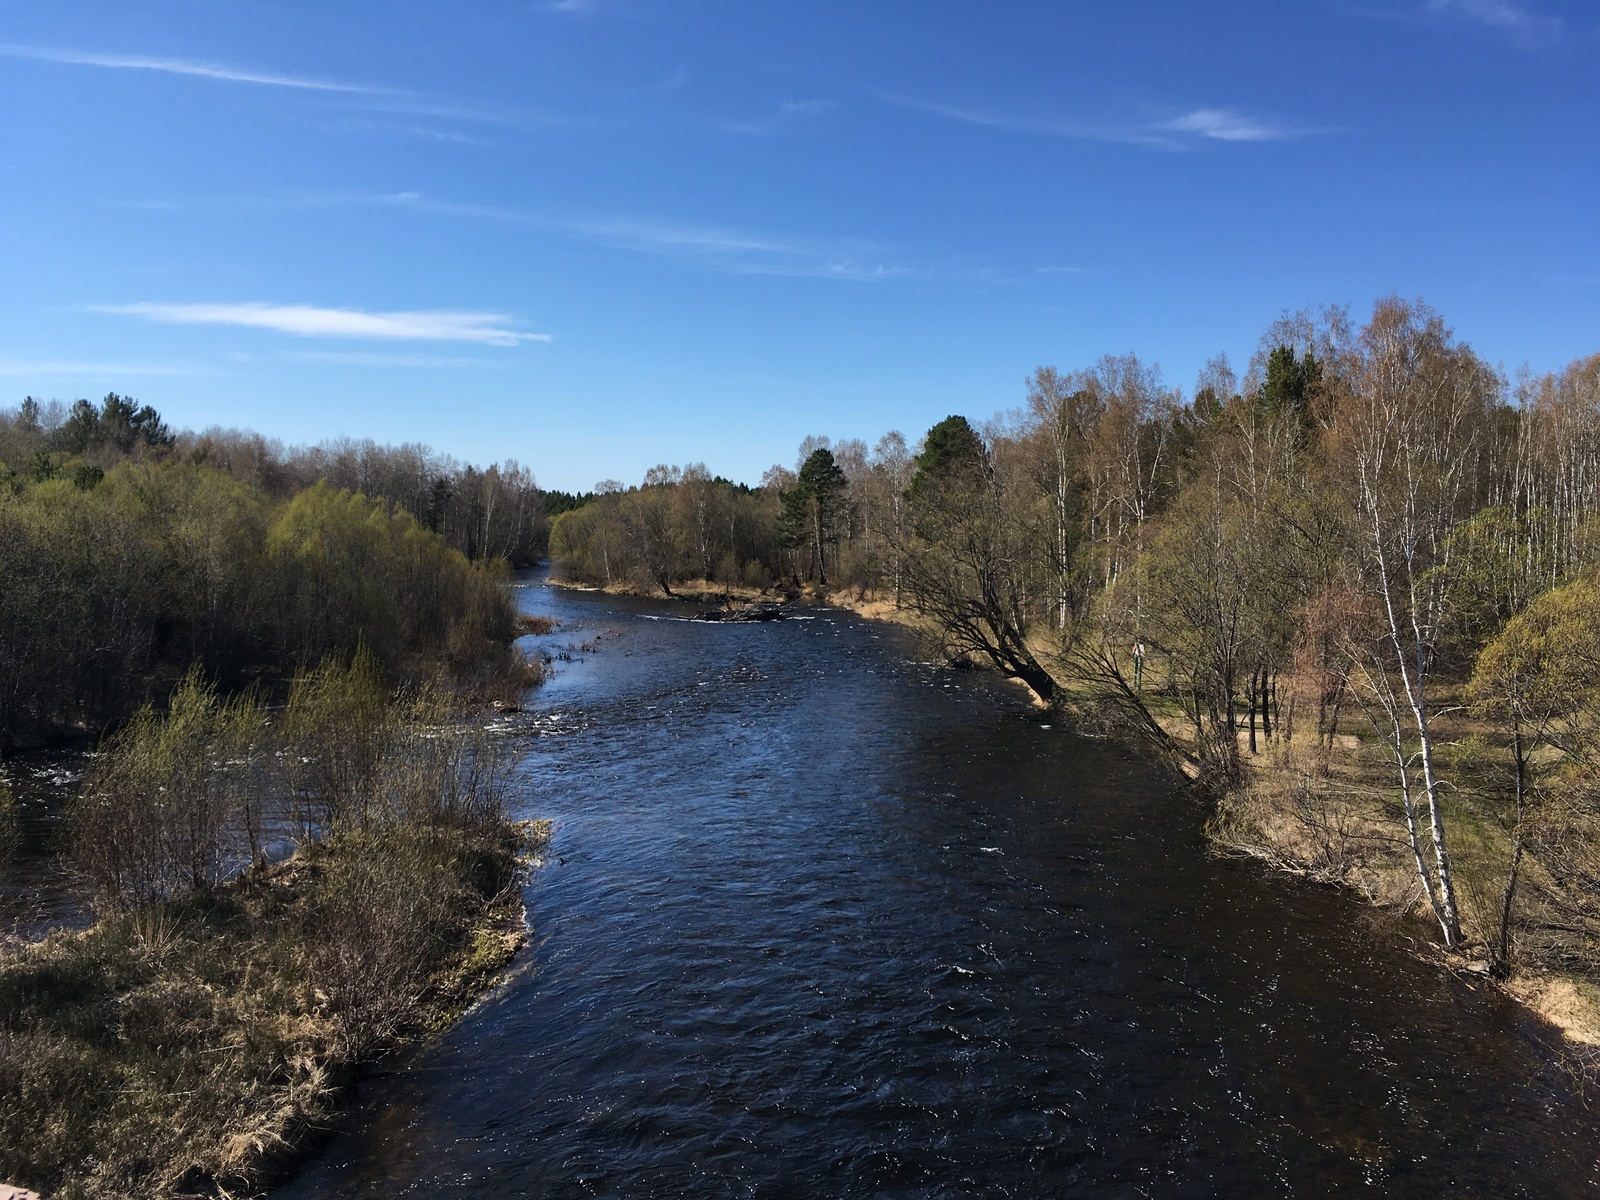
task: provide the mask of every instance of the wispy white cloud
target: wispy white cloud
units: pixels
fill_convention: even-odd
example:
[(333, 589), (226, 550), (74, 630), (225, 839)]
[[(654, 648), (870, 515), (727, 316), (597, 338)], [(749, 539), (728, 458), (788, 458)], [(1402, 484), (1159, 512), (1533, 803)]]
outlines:
[(723, 121), (722, 128), (727, 132), (758, 135), (769, 135), (778, 133), (803, 121), (816, 118), (835, 110), (840, 106), (835, 101), (822, 99), (787, 99), (780, 104), (775, 112), (764, 118), (753, 120)]
[(135, 55), (107, 54), (0, 43), (0, 55), (57, 63), (156, 72), (225, 81), (315, 91), (367, 95), (385, 94), (387, 89), (256, 70), (200, 61)]
[(521, 332), (507, 327), (512, 318), (504, 314), (445, 310), (377, 312), (298, 305), (279, 305), (263, 303), (221, 304), (184, 304), (142, 303), (127, 305), (96, 305), (93, 311), (135, 316), (160, 323), (190, 325), (225, 325), (264, 329), (299, 336), (392, 340), (459, 341), (506, 347), (531, 341), (548, 342), (551, 335)]
[(1043, 266), (1035, 268), (1035, 273), (1040, 274), (1083, 274), (1088, 272), (1088, 268), (1077, 266)]
[(645, 219), (621, 218), (603, 218), (572, 221), (569, 228), (589, 238), (621, 247), (658, 253), (731, 254), (755, 254), (789, 256), (802, 256), (814, 249), (803, 243), (739, 230)]
[(1173, 132), (1188, 133), (1216, 140), (1240, 142), (1258, 142), (1287, 140), (1300, 135), (1300, 132), (1243, 115), (1225, 108), (1200, 108), (1165, 123), (1162, 128)]
[(12, 377), (99, 376), (192, 376), (206, 373), (195, 367), (170, 364), (148, 364), (108, 363), (73, 360), (24, 360), (0, 358), (0, 376)]
[(866, 243), (778, 237), (736, 229), (644, 219), (612, 218), (568, 222), (568, 228), (586, 239), (611, 246), (645, 253), (691, 257), (729, 273), (834, 279), (869, 282), (906, 277), (917, 273), (908, 267), (884, 262), (863, 262), (859, 259), (879, 249)]
[(854, 282), (881, 282), (898, 279), (926, 277), (930, 272), (898, 264), (884, 263), (862, 263), (847, 258), (834, 260), (807, 262), (747, 262), (730, 264), (726, 269), (735, 274), (800, 278), (830, 279)]
[(386, 368), (461, 368), (492, 367), (501, 365), (486, 359), (409, 354), (391, 354), (371, 352), (330, 352), (290, 352), (282, 356), (286, 361)]
[(202, 196), (183, 200), (149, 199), (117, 203), (151, 211), (176, 212), (219, 207), (268, 210), (376, 206), (435, 216), (492, 222), (623, 251), (692, 260), (709, 269), (740, 275), (779, 275), (861, 281), (927, 276), (931, 271), (888, 260), (897, 253), (897, 247), (860, 238), (791, 236), (716, 225), (616, 215), (577, 217), (501, 206), (436, 199), (414, 191), (385, 194), (293, 194), (277, 196)]
[(1286, 141), (1313, 134), (1334, 132), (1330, 129), (1291, 127), (1221, 107), (1202, 107), (1166, 120), (1147, 123), (1131, 122), (1095, 122), (1025, 116), (954, 106), (893, 94), (886, 99), (898, 105), (974, 125), (1065, 138), (1102, 141), (1166, 149), (1180, 149), (1192, 138), (1239, 142)]
[(1038, 118), (945, 104), (892, 93), (885, 98), (899, 106), (978, 126), (1061, 137), (1165, 147), (1175, 146), (1175, 140), (1159, 131), (1143, 127), (1103, 124), (1051, 118)]
[(432, 200), (408, 191), (384, 197), (383, 203), (433, 214), (491, 220), (545, 230), (611, 248), (655, 255), (691, 258), (712, 269), (740, 275), (775, 275), (860, 281), (879, 281), (919, 274), (913, 268), (880, 260), (888, 248), (860, 240), (787, 237), (733, 228), (635, 217), (566, 218), (500, 207)]
[(516, 108), (489, 106), (395, 88), (335, 81), (204, 61), (151, 56), (97, 53), (66, 49), (0, 43), (0, 56), (63, 64), (125, 70), (146, 71), (225, 82), (299, 90), (339, 97), (353, 107), (393, 114), (514, 127), (534, 127), (577, 124), (574, 120), (547, 113)]
[(1516, 43), (1526, 48), (1553, 43), (1561, 38), (1564, 31), (1564, 23), (1561, 18), (1537, 14), (1506, 0), (1429, 0), (1428, 10), (1436, 14), (1466, 18), (1507, 32)]
[(485, 138), (462, 133), (458, 131), (414, 125), (395, 125), (395, 130), (401, 134), (430, 141), (481, 147), (491, 145), (490, 141)]
[(354, 99), (351, 105), (385, 113), (516, 128), (578, 127), (592, 124), (587, 119), (516, 107), (491, 107), (430, 98), (412, 93), (375, 91)]

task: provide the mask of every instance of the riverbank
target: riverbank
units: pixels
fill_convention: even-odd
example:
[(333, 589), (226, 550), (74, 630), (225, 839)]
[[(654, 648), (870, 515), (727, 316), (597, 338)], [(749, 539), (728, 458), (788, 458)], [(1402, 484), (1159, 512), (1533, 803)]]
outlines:
[[(1395, 918), (1395, 936), (1411, 945), (1419, 956), (1479, 986), (1494, 986), (1559, 1032), (1568, 1062), (1589, 1080), (1600, 1076), (1600, 913), (1582, 892), (1590, 867), (1600, 867), (1600, 827), (1580, 813), (1553, 813), (1524, 836), (1532, 851), (1522, 855), (1505, 963), (1496, 961), (1505, 879), (1514, 855), (1512, 836), (1501, 819), (1511, 768), (1508, 752), (1491, 744), (1486, 727), (1472, 719), (1466, 699), (1446, 683), (1435, 698), (1441, 714), (1433, 721), (1442, 763), (1454, 781), (1444, 792), (1444, 817), (1462, 905), (1463, 945), (1449, 952), (1439, 945), (1406, 838), (1389, 747), (1348, 715), (1326, 742), (1293, 729), (1257, 730), (1256, 749), (1249, 750), (1249, 731), (1240, 732), (1244, 777), (1218, 800), (1206, 831), (1218, 852), (1248, 855), (1284, 872), (1345, 888)], [(835, 597), (831, 600), (865, 617), (925, 630), (924, 621), (886, 601)], [(1183, 744), (1187, 720), (1174, 706), (1153, 705), (1153, 715), (1177, 745)], [(1542, 862), (1538, 849), (1562, 846), (1565, 870)], [(1048, 662), (1048, 645), (1035, 649)]]
[(1600, 920), (1584, 890), (1587, 861), (1600, 833), (1583, 813), (1559, 811), (1527, 832), (1510, 922), (1507, 961), (1501, 964), (1497, 950), (1505, 883), (1515, 853), (1511, 835), (1497, 817), (1509, 767), (1460, 706), (1444, 694), (1434, 728), (1442, 764), (1452, 785), (1443, 792), (1444, 818), (1452, 855), (1465, 940), (1455, 951), (1440, 947), (1403, 829), (1391, 751), (1369, 732), (1338, 732), (1329, 744), (1310, 744), (1307, 738), (1275, 739), (1247, 761), (1244, 781), (1221, 799), (1207, 829), (1219, 850), (1251, 856), (1278, 869), (1353, 891), (1375, 907), (1396, 914), (1396, 935), (1411, 939), (1421, 956), (1474, 982), (1496, 986), (1560, 1032), (1570, 1060), (1592, 1075), (1600, 1062), (1600, 987), (1596, 983)]
[(449, 1025), (495, 982), (526, 940), (518, 881), (549, 837), (547, 824), (490, 823), (393, 828), (316, 842), (291, 859), (237, 880), (0, 954), (0, 1177), (65, 1200), (96, 1200), (254, 1193), (282, 1176), (326, 1136), (352, 1097), (363, 1069)]

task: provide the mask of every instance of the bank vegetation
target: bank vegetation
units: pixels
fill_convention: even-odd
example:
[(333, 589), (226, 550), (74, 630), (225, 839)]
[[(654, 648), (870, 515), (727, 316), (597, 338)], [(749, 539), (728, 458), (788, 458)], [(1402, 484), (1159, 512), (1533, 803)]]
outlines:
[[(93, 927), (0, 946), (0, 1180), (83, 1200), (260, 1193), (331, 1129), (361, 1068), (448, 1023), (508, 964), (522, 940), (521, 867), (545, 835), (507, 814), (515, 758), (478, 715), (490, 699), (515, 702), (543, 671), (514, 649), (521, 627), (505, 587), (510, 567), (544, 551), (544, 496), (521, 468), (464, 469), (414, 448), (350, 444), (287, 452), (248, 434), (171, 432), (155, 411), (112, 394), (102, 403), (0, 410), (0, 751), (70, 739), (99, 741), (80, 793), (67, 814), (68, 858), (94, 908)], [(0, 870), (16, 834), (16, 816), (0, 762)]]
[(1135, 355), (1109, 356), (1076, 371), (1042, 367), (1027, 378), (1023, 406), (979, 424), (953, 415), (912, 444), (895, 432), (874, 444), (810, 438), (793, 469), (775, 466), (755, 489), (738, 489), (699, 467), (655, 469), (638, 488), (603, 487), (589, 504), (554, 521), (550, 548), (557, 573), (574, 582), (672, 591), (687, 580), (815, 594), (912, 615), (952, 660), (982, 663), (1018, 680), (1084, 727), (1149, 742), (1215, 801), (1217, 842), (1359, 890), (1397, 912), (1422, 917), (1449, 961), (1536, 992), (1551, 970), (1565, 976), (1574, 1034), (1600, 1040), (1600, 780), (1600, 354), (1545, 376), (1508, 376), (1459, 339), (1427, 304), (1386, 297), (1360, 325), (1342, 308), (1287, 315), (1269, 327), (1241, 378), (1223, 355), (1209, 361), (1187, 396)]
[[(508, 821), (505, 804), (513, 759), (439, 692), (394, 696), (370, 654), (330, 663), (297, 678), (288, 708), (274, 721), (251, 696), (224, 698), (192, 672), (161, 712), (144, 708), (101, 747), (72, 816), (75, 854), (93, 890), (98, 922), (85, 932), (61, 932), (0, 954), (0, 1175), (55, 1197), (112, 1198), (258, 1194), (331, 1130), (360, 1067), (449, 1021), (522, 945), (520, 862), (544, 835)], [(294, 838), (293, 856), (274, 860), (267, 848), (273, 836)]]

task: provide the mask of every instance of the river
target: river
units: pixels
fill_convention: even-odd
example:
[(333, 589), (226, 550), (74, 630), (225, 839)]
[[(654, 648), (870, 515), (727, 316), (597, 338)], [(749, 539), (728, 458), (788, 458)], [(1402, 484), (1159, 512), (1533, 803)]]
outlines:
[(1552, 1062), (1549, 1034), (1490, 988), (1474, 988), (1407, 955), (1393, 923), (1344, 894), (1207, 854), (1199, 805), (1134, 752), (1055, 729), (1010, 685), (922, 663), (904, 632), (831, 609), (765, 626), (690, 623), (681, 606), (548, 589), (535, 579), (518, 591), (522, 607), (564, 623), (544, 644), (575, 647), (514, 726), (528, 747), (520, 805), (555, 822), (551, 855), (526, 888), (533, 942), (512, 980), (435, 1045), (363, 1088), (361, 1112), (277, 1200), (359, 1197), (936, 1196), (1481, 1196), (1588, 1196), (1600, 1180), (1598, 1127)]

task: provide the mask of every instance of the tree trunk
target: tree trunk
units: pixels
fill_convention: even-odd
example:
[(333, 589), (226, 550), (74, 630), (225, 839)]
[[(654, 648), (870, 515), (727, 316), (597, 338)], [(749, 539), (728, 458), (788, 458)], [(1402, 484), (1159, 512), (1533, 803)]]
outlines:
[(1513, 707), (1512, 726), (1512, 744), (1515, 773), (1515, 820), (1511, 863), (1501, 900), (1498, 927), (1497, 969), (1503, 973), (1510, 973), (1509, 941), (1515, 894), (1519, 883), (1521, 862), (1524, 851), (1524, 825), (1528, 758), (1518, 719)]
[(1256, 719), (1258, 689), (1257, 682), (1259, 673), (1253, 670), (1251, 675), (1247, 693), (1248, 746), (1249, 752), (1252, 756), (1258, 754)]

